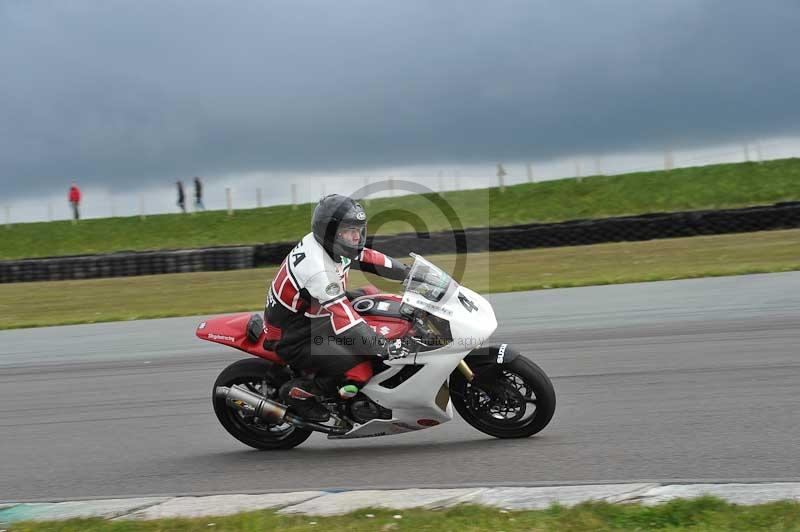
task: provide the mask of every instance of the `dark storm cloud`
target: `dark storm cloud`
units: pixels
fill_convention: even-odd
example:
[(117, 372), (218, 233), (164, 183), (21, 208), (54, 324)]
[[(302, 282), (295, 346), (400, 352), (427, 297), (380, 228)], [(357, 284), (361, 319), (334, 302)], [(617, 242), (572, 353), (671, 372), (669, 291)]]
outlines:
[(443, 162), (483, 162), (710, 142), (797, 131), (800, 64), (797, 59), (800, 5), (795, 1), (676, 0), (644, 3), (639, 0), (546, 2), (504, 0), (499, 2), (406, 0), (402, 2), (348, 1), (57, 1), (3, 0), (0, 4), (0, 179), (7, 195), (26, 196), (75, 176), (85, 184), (113, 183), (117, 189), (193, 175), (262, 170), (326, 170)]

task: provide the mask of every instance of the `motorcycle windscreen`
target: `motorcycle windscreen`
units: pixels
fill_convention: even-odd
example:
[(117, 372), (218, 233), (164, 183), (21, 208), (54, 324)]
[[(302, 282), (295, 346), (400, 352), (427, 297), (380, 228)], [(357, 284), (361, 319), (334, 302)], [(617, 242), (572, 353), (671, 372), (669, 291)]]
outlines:
[(403, 296), (403, 303), (422, 309), (440, 318), (447, 320), (453, 318), (453, 311), (446, 306), (459, 285), (445, 272), (422, 257), (412, 253), (415, 261), (407, 277), (404, 281), (405, 289)]

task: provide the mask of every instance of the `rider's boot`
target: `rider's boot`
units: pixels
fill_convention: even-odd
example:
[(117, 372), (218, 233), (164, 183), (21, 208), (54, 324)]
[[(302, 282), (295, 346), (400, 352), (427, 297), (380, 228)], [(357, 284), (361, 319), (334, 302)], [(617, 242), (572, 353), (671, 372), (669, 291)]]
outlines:
[(360, 387), (360, 383), (347, 379), (343, 379), (342, 376), (317, 376), (314, 380), (315, 385), (320, 389), (325, 397), (331, 397), (338, 395), (339, 399), (345, 401), (353, 398), (359, 393)]
[(338, 389), (338, 394), (341, 400), (347, 400), (351, 399), (357, 395), (359, 391), (359, 387), (353, 383), (349, 383), (342, 386)]
[(319, 400), (322, 394), (320, 387), (311, 378), (295, 378), (285, 383), (280, 389), (279, 394), (282, 400), (289, 408), (289, 412), (303, 418), (304, 420), (316, 422), (326, 422), (330, 417), (330, 412)]

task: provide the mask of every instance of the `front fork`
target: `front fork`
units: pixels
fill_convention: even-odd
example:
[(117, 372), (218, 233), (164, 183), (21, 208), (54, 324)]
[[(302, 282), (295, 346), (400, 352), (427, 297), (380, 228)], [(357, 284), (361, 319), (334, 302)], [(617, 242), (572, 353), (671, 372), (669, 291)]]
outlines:
[(458, 368), (468, 382), (472, 382), (474, 378), (474, 373), (466, 362), (463, 358), (459, 363)]

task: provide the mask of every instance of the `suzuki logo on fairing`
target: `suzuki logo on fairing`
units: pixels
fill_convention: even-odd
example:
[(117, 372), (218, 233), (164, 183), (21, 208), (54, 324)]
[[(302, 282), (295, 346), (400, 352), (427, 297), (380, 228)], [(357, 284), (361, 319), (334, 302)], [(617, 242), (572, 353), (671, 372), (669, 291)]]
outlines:
[(382, 326), (380, 329), (380, 333), (385, 336), (386, 335), (390, 332), (390, 328), (386, 326)]
[(498, 364), (502, 364), (504, 360), (504, 356), (507, 346), (507, 344), (503, 343), (505, 344), (501, 344), (500, 348), (499, 348), (497, 356), (496, 361)]

